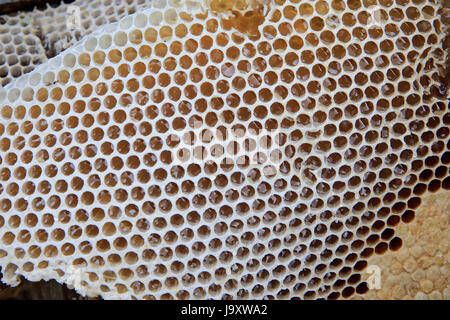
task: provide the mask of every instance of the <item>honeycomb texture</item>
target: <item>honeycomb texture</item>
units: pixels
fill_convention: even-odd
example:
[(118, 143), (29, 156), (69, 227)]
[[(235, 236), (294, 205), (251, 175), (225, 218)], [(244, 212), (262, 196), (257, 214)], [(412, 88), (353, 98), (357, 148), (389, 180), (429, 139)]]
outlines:
[(380, 267), (382, 279), (380, 290), (370, 290), (364, 295), (356, 295), (355, 298), (374, 299), (417, 299), (450, 300), (450, 268), (449, 264), (450, 258), (450, 236), (449, 227), (450, 212), (449, 191), (443, 191), (425, 197), (422, 205), (417, 211), (417, 217), (413, 223), (401, 225), (397, 230), (397, 235), (404, 240), (404, 247), (397, 252), (389, 252), (382, 256), (371, 257), (368, 261), (368, 265), (376, 265)]
[(4, 86), (12, 81), (13, 78), (17, 78), (24, 74), (33, 70), (37, 65), (47, 61), (45, 50), (39, 38), (34, 34), (32, 18), (24, 12), (16, 15), (6, 15), (0, 16), (0, 77), (1, 85)]
[(68, 284), (77, 275), (76, 290), (82, 294), (114, 298), (160, 299), (213, 298), (232, 299), (345, 298), (368, 291), (362, 275), (369, 257), (400, 249), (402, 241), (395, 233), (399, 224), (413, 220), (423, 194), (449, 188), (448, 167), (450, 157), (448, 142), (450, 117), (446, 88), (442, 86), (440, 73), (446, 56), (441, 43), (444, 36), (438, 13), (441, 4), (431, 1), (281, 1), (258, 3), (211, 1), (206, 2), (153, 1), (153, 8), (123, 18), (119, 23), (101, 26), (77, 44), (1, 89), (0, 155), (2, 160), (0, 198), (0, 264), (4, 269), (4, 282), (15, 284), (19, 274), (35, 281), (53, 279)]
[[(63, 3), (56, 8), (49, 6), (44, 10), (35, 9), (30, 12), (22, 12), (18, 14), (0, 16), (0, 36), (2, 46), (0, 46), (0, 77), (2, 86), (9, 84), (11, 80), (31, 71), (37, 65), (46, 61), (78, 42), (83, 36), (89, 34), (99, 26), (115, 22), (128, 15), (143, 9), (151, 7), (151, 1), (141, 0), (77, 0), (68, 4)], [(70, 14), (70, 5), (80, 8), (80, 26), (69, 31), (67, 24)]]
[[(77, 0), (68, 4), (63, 3), (59, 6), (55, 8), (49, 6), (46, 10), (35, 10), (31, 13), (35, 25), (46, 49), (49, 56), (54, 56), (78, 42), (79, 39), (95, 30), (99, 26), (119, 21), (121, 18), (152, 6), (152, 1), (140, 0)], [(70, 12), (69, 7), (78, 7), (80, 10), (80, 26), (72, 30), (68, 29), (67, 22)]]

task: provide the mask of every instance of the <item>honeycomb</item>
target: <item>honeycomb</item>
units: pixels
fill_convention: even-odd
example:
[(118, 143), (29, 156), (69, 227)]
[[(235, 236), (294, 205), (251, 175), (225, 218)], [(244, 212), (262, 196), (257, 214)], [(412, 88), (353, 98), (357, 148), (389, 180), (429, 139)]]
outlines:
[(438, 1), (413, 0), (253, 1), (157, 1), (149, 8), (124, 17), (119, 22), (100, 26), (73, 46), (0, 89), (0, 263), (6, 284), (16, 285), (20, 274), (33, 281), (54, 279), (71, 285), (81, 294), (112, 299), (338, 299), (367, 294), (368, 286), (363, 274), (370, 260), (389, 256), (388, 250), (400, 252), (403, 242), (396, 231), (414, 219), (423, 199), (449, 188), (449, 129), (448, 92), (441, 75), (446, 56), (442, 43), (446, 33), (440, 19), (441, 5)]
[[(55, 8), (49, 6), (46, 10), (41, 10), (35, 9), (31, 14), (38, 33), (47, 51), (49, 56), (53, 57), (62, 51), (77, 43), (82, 37), (92, 32), (99, 26), (119, 21), (121, 18), (139, 11), (143, 9), (151, 7), (151, 1), (141, 0), (76, 0), (67, 4), (63, 3), (59, 6)], [(80, 25), (76, 26), (77, 20), (72, 21), (74, 29), (69, 29), (68, 23), (68, 17), (73, 14), (77, 13), (70, 8), (79, 8), (80, 20)]]
[[(0, 18), (0, 38), (1, 42), (0, 51), (0, 76), (2, 87), (20, 76), (33, 70), (35, 66), (58, 54), (62, 51), (77, 43), (83, 36), (89, 34), (98, 26), (119, 21), (122, 18), (145, 8), (151, 7), (151, 2), (143, 0), (77, 0), (70, 3), (62, 3), (56, 8), (49, 6), (43, 10), (35, 8), (32, 12), (22, 12), (18, 14), (4, 15)], [(80, 25), (76, 26), (76, 19), (72, 21), (74, 28), (69, 30), (68, 21), (70, 14), (75, 12), (70, 10), (71, 7), (79, 8), (80, 20)]]
[[(417, 299), (450, 300), (449, 273), (450, 250), (449, 227), (450, 212), (449, 191), (442, 191), (424, 198), (424, 203), (417, 211), (417, 217), (415, 223), (403, 224), (397, 230), (397, 235), (405, 240), (404, 247), (396, 252), (390, 252), (382, 256), (374, 256), (368, 259), (368, 264), (381, 267), (381, 287), (377, 290), (370, 290), (364, 295), (356, 295), (355, 299), (404, 299), (408, 300)], [(367, 278), (369, 274), (363, 274), (363, 278)]]
[(17, 78), (24, 74), (33, 70), (37, 65), (47, 61), (47, 56), (39, 38), (33, 33), (32, 20), (26, 13), (22, 13), (14, 15), (6, 15), (0, 16), (0, 75), (1, 85), (4, 86), (12, 81), (13, 78)]

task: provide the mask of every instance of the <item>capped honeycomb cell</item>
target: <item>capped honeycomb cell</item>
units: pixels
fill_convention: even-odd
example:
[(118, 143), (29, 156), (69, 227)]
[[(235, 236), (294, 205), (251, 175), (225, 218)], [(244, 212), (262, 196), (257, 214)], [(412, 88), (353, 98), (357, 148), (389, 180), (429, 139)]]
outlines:
[[(119, 21), (98, 26), (77, 43), (0, 89), (0, 261), (5, 283), (16, 285), (20, 274), (33, 281), (52, 279), (73, 286), (80, 294), (111, 299), (337, 299), (365, 295), (369, 290), (365, 272), (369, 264), (382, 264), (414, 244), (402, 230), (421, 213), (417, 227), (437, 229), (418, 208), (435, 194), (448, 204), (449, 130), (448, 90), (440, 72), (447, 56), (443, 45), (445, 27), (440, 20), (441, 4), (434, 1), (337, 0), (327, 1), (276, 0), (247, 2), (238, 0), (185, 1), (157, 0), (149, 8), (123, 14)], [(446, 292), (435, 288), (433, 268), (429, 277), (422, 277), (422, 292), (445, 298)], [(444, 222), (448, 218), (445, 209), (438, 214)], [(444, 268), (438, 271), (448, 280), (448, 270)], [(406, 296), (396, 289), (393, 298)]]
[[(448, 262), (450, 258), (448, 224), (449, 226), (449, 191), (441, 191), (426, 198), (422, 206), (417, 210), (415, 222), (400, 225), (396, 233), (397, 237), (404, 239), (404, 246), (398, 252), (390, 252), (383, 256), (374, 256), (367, 261), (369, 265), (380, 266), (381, 285), (378, 289), (370, 290), (364, 295), (356, 295), (355, 298), (374, 299), (415, 299), (450, 300), (450, 295), (448, 279), (449, 269)], [(410, 222), (410, 216), (401, 219)], [(369, 274), (363, 276), (367, 278)]]

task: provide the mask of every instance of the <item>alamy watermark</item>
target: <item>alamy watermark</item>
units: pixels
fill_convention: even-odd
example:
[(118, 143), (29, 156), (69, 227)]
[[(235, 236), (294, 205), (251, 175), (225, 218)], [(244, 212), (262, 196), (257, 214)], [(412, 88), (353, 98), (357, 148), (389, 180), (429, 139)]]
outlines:
[(369, 265), (366, 270), (366, 272), (371, 275), (367, 279), (368, 288), (371, 290), (377, 290), (381, 289), (381, 270), (379, 266), (375, 265)]
[(67, 25), (68, 30), (80, 29), (81, 27), (81, 14), (80, 7), (79, 7), (75, 5), (69, 5), (67, 8), (66, 12), (67, 16), (66, 27)]

